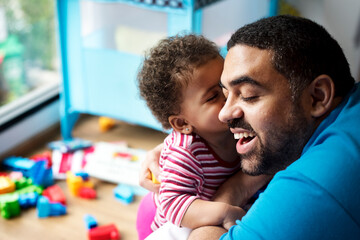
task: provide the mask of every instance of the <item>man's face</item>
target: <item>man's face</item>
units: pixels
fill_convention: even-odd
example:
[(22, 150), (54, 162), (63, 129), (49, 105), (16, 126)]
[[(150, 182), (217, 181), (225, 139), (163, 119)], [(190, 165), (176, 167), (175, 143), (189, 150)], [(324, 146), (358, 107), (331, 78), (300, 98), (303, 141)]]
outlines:
[(238, 141), (236, 146), (237, 152), (241, 155), (243, 171), (251, 175), (268, 174), (273, 174), (280, 170), (284, 169), (299, 157), (304, 146), (312, 134), (313, 128), (311, 117), (308, 111), (304, 110), (302, 103), (305, 100), (301, 97), (293, 102), (291, 97), (291, 93), (288, 80), (274, 69), (271, 63), (272, 52), (268, 50), (261, 50), (257, 48), (241, 45), (236, 45), (230, 49), (226, 57), (224, 68), (221, 78), (221, 83), (225, 97), (227, 98), (225, 105), (219, 114), (219, 119), (224, 122), (227, 122), (235, 137)]

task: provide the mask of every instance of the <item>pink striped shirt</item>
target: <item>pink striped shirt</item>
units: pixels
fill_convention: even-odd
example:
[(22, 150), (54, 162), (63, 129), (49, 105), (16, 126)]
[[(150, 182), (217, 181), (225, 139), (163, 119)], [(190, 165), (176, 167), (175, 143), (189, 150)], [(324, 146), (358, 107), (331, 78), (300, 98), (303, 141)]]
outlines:
[(220, 159), (201, 137), (195, 134), (191, 135), (187, 135), (174, 131), (164, 140), (164, 146), (160, 158), (159, 163), (161, 171), (160, 177), (161, 181), (160, 193), (155, 195), (154, 199), (157, 209), (154, 220), (151, 226), (152, 230), (154, 231), (168, 221), (178, 226), (180, 226), (183, 217), (190, 204), (196, 199), (211, 200), (218, 188), (223, 182), (240, 169), (240, 161), (231, 163), (226, 162)]

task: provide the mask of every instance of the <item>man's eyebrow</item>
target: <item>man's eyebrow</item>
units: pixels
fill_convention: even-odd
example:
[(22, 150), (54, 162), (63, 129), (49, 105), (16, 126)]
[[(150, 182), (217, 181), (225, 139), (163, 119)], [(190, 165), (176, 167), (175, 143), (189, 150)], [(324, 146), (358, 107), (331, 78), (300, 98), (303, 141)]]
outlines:
[[(260, 86), (260, 84), (252, 78), (247, 76), (244, 76), (240, 77), (234, 80), (230, 81), (229, 85), (232, 87), (235, 86), (240, 85), (245, 83), (253, 85)], [(226, 88), (221, 82), (221, 80), (219, 83), (220, 87), (226, 89)]]

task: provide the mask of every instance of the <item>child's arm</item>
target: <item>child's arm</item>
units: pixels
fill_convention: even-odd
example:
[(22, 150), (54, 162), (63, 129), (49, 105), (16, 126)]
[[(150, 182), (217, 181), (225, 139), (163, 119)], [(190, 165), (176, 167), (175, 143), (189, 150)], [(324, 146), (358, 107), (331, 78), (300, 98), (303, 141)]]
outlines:
[(235, 225), (235, 220), (240, 219), (245, 215), (245, 211), (239, 207), (233, 206), (226, 203), (220, 202), (207, 201), (199, 199), (195, 199), (189, 206), (182, 219), (181, 226), (186, 227), (193, 229), (204, 226), (214, 226), (221, 225), (227, 230), (233, 225)]
[(246, 174), (240, 171), (230, 178), (224, 183), (222, 185), (217, 192), (213, 199), (214, 201), (218, 201), (241, 207), (245, 206), (248, 201), (255, 193), (272, 179), (273, 175), (269, 175), (251, 176)]

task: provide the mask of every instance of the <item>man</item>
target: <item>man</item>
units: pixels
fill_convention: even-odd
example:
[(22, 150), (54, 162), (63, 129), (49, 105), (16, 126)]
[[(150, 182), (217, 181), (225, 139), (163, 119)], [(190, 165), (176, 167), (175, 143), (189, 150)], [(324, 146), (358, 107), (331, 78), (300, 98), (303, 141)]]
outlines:
[[(219, 115), (220, 120), (228, 123), (235, 137), (239, 139), (236, 148), (241, 157), (242, 170), (250, 175), (269, 174), (276, 174), (265, 190), (243, 218), (224, 235), (220, 239), (360, 239), (360, 189), (358, 185), (360, 178), (360, 87), (351, 76), (348, 63), (339, 45), (321, 26), (307, 19), (288, 16), (277, 16), (260, 20), (254, 23), (244, 26), (234, 33), (228, 43), (228, 51), (221, 80), (224, 93), (227, 98), (226, 103)], [(225, 231), (218, 227), (206, 227), (192, 231), (191, 239), (217, 239)], [(233, 195), (230, 187), (222, 194)]]

